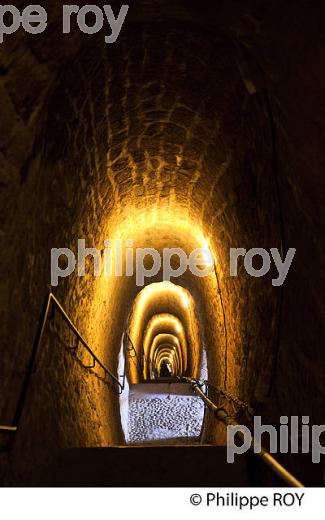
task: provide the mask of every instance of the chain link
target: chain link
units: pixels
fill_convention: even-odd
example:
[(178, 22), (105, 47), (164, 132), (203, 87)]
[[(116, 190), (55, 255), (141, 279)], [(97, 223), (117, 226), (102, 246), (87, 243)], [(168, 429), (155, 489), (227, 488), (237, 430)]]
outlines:
[[(250, 416), (254, 416), (254, 411), (253, 409), (248, 402), (243, 401), (229, 393), (229, 392), (213, 385), (206, 380), (205, 379), (202, 383), (204, 385), (208, 388), (210, 387), (214, 389), (217, 393), (232, 403), (232, 404), (237, 406), (237, 408), (241, 409), (245, 409)], [(201, 385), (201, 382), (199, 381), (200, 385)]]

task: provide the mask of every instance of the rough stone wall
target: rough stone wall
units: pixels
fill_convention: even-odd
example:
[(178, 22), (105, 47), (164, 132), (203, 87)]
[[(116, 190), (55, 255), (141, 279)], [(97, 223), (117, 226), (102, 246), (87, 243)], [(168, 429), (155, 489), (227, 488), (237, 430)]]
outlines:
[(295, 247), (297, 251), (293, 268), (283, 288), (283, 308), (280, 331), (280, 340), (275, 349), (276, 360), (271, 397), (265, 413), (276, 421), (280, 415), (309, 415), (313, 424), (324, 423), (324, 414), (321, 396), (324, 392), (324, 373), (322, 369), (324, 356), (323, 342), (324, 332), (324, 305), (320, 300), (324, 283), (324, 272), (323, 265), (324, 249), (321, 228), (324, 218), (323, 164), (322, 150), (324, 137), (324, 111), (321, 103), (324, 80), (322, 72), (325, 55), (320, 21), (324, 15), (324, 5), (321, 1), (295, 2), (288, 1), (284, 5), (279, 2), (266, 2), (264, 11), (258, 11), (257, 2), (250, 2), (248, 9), (251, 13), (250, 22), (243, 12), (236, 20), (230, 21), (235, 3), (229, 2), (221, 17), (222, 21), (250, 55), (259, 71), (262, 85), (268, 92), (275, 126), (275, 154), (283, 219), (283, 240), (285, 248)]

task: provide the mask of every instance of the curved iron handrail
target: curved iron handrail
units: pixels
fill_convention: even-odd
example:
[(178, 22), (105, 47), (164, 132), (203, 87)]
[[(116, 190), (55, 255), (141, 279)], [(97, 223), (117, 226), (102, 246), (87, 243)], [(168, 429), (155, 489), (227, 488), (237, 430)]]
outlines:
[(41, 330), (38, 345), (40, 344), (44, 332), (47, 319), (49, 312), (51, 302), (52, 300), (61, 315), (78, 339), (76, 347), (68, 347), (75, 351), (78, 347), (80, 342), (93, 359), (93, 364), (91, 365), (85, 366), (85, 368), (94, 368), (97, 364), (104, 372), (105, 376), (104, 381), (107, 376), (113, 380), (118, 386), (121, 392), (124, 389), (123, 384), (121, 384), (119, 380), (99, 359), (93, 352), (89, 346), (86, 341), (71, 320), (65, 311), (63, 307), (54, 295), (50, 292), (48, 296), (49, 305), (46, 313), (43, 320), (44, 326)]
[(126, 374), (126, 355), (125, 357), (124, 372), (122, 376), (122, 383), (99, 359), (93, 352), (66, 312), (61, 304), (52, 292), (49, 292), (46, 298), (42, 313), (27, 369), (26, 373), (19, 396), (13, 420), (13, 425), (7, 426), (0, 426), (0, 432), (7, 433), (13, 433), (17, 431), (24, 407), (31, 378), (34, 372), (36, 359), (40, 348), (46, 327), (50, 312), (51, 306), (53, 304), (69, 327), (77, 338), (77, 344), (73, 347), (69, 347), (70, 350), (77, 350), (80, 343), (92, 358), (92, 364), (83, 366), (92, 370), (97, 364), (104, 372), (104, 376), (103, 381), (106, 382), (106, 378), (110, 378), (117, 385), (119, 394), (124, 390)]

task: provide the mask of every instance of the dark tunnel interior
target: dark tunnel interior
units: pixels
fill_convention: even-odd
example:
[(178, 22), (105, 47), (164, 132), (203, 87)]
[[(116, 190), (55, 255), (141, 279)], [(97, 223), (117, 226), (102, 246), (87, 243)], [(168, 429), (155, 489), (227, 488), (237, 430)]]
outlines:
[[(51, 248), (69, 248), (76, 253), (78, 238), (84, 238), (88, 248), (97, 248), (104, 257), (104, 240), (132, 240), (133, 248), (154, 248), (161, 256), (166, 248), (180, 248), (188, 255), (196, 248), (208, 248), (213, 266), (210, 275), (202, 278), (187, 272), (166, 282), (161, 268), (140, 287), (134, 273), (127, 277), (92, 276), (90, 259), (85, 277), (74, 272), (52, 289), (95, 353), (115, 375), (121, 368), (121, 346), (127, 333), (132, 340), (133, 356), (144, 360), (140, 369), (132, 362), (126, 378), (131, 385), (158, 378), (163, 364), (169, 365), (172, 376), (200, 378), (204, 372), (210, 383), (226, 393), (213, 395), (220, 407), (229, 407), (227, 392), (256, 412), (269, 424), (278, 424), (280, 415), (310, 416), (311, 425), (324, 423), (325, 364), (324, 359), (323, 246), (322, 242), (324, 157), (321, 137), (325, 122), (321, 114), (324, 80), (318, 75), (324, 61), (324, 44), (319, 13), (323, 11), (323, 2), (285, 1), (228, 1), (206, 2), (175, 0), (173, 7), (159, 0), (146, 0), (133, 5), (117, 45), (104, 45), (102, 35), (85, 38), (77, 34), (62, 38), (54, 25), (60, 15), (59, 6), (49, 5), (53, 21), (45, 41), (18, 33), (0, 49), (0, 139), (2, 251), (2, 290), (0, 405), (1, 424), (11, 422), (28, 362), (44, 298), (51, 285), (49, 262)], [(76, 447), (100, 447), (126, 444), (119, 398), (112, 386), (103, 384), (97, 372), (84, 370), (88, 354), (72, 357), (65, 347), (75, 340), (58, 315), (54, 315), (43, 343), (21, 420), (21, 428), (10, 456), (0, 453), (1, 468), (9, 464), (12, 482), (22, 483), (33, 471), (34, 459), (48, 460), (58, 449)], [(264, 277), (250, 277), (239, 260), (237, 277), (229, 275), (229, 252), (231, 248), (297, 249), (294, 260), (282, 287), (273, 286), (274, 264)], [(298, 477), (319, 485), (324, 484), (323, 465), (316, 470), (307, 460), (283, 460)], [(224, 430), (216, 423), (211, 412), (205, 411), (201, 442), (225, 445)], [(244, 422), (252, 420), (242, 408), (239, 415)]]

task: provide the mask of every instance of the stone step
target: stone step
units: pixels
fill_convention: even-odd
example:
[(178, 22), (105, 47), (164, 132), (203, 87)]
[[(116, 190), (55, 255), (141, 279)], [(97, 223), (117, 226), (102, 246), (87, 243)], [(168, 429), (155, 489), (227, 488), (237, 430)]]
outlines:
[(249, 486), (246, 456), (237, 456), (233, 464), (228, 464), (226, 458), (226, 448), (221, 446), (201, 445), (192, 445), (188, 446), (120, 446), (104, 448), (83, 448), (64, 450), (55, 462), (51, 473), (47, 472), (48, 477), (42, 485), (66, 487), (96, 486), (103, 487), (186, 487), (191, 486), (198, 487), (229, 486), (233, 487), (244, 486)]
[(171, 382), (163, 382), (162, 383), (160, 379), (159, 382), (144, 383), (136, 384), (131, 384), (129, 390), (129, 400), (141, 398), (145, 398), (155, 396), (172, 395), (176, 395), (191, 396), (195, 398), (199, 398), (195, 393), (192, 388), (191, 384), (187, 383)]
[(138, 446), (142, 447), (153, 446), (166, 446), (193, 445), (197, 445), (201, 444), (199, 436), (195, 437), (178, 437), (163, 439), (159, 439), (159, 441), (155, 440), (150, 440), (131, 443), (126, 444), (129, 446)]

